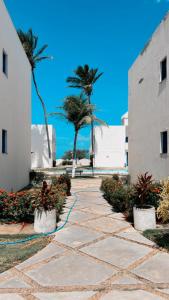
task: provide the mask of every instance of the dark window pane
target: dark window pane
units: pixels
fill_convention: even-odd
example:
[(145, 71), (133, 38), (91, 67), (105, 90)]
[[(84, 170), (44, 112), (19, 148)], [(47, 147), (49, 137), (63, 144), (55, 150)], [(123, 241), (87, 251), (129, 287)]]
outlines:
[(161, 133), (161, 152), (164, 154), (168, 153), (168, 135), (167, 131), (165, 131)]
[(5, 52), (4, 50), (3, 52), (2, 65), (3, 72), (6, 76), (7, 74), (7, 69), (8, 59), (6, 58), (8, 58), (6, 53)]
[(167, 58), (165, 58), (161, 63), (161, 81), (162, 81), (167, 78)]
[(3, 129), (2, 132), (2, 153), (7, 153), (7, 131)]

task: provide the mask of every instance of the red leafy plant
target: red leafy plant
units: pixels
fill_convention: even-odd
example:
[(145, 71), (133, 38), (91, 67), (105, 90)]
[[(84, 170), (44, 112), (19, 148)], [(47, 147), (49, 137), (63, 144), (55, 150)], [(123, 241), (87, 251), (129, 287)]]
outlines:
[(152, 180), (152, 175), (149, 175), (147, 171), (145, 174), (142, 174), (138, 176), (138, 178), (137, 182), (134, 186), (134, 190), (135, 204), (140, 207), (143, 208), (147, 206), (148, 205), (154, 205), (156, 208), (158, 205), (160, 189), (160, 184), (159, 186), (156, 182), (155, 184), (153, 178)]
[(66, 187), (63, 185), (55, 185), (54, 189), (52, 186), (48, 186), (46, 181), (43, 181), (43, 185), (41, 191), (39, 192), (40, 191), (37, 192), (35, 191), (32, 196), (32, 204), (33, 208), (38, 210), (41, 211), (50, 211), (56, 208), (58, 211), (63, 204), (66, 196)]

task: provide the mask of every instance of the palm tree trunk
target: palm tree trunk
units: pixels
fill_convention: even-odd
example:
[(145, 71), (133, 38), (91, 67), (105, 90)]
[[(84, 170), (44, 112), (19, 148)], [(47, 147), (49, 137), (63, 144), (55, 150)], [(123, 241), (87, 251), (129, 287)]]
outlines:
[[(91, 124), (91, 160), (92, 174), (94, 177), (94, 124), (92, 119)], [(91, 104), (91, 100), (89, 94), (88, 97), (88, 103)]]
[(48, 153), (50, 159), (51, 157), (51, 151), (50, 144), (49, 135), (48, 124), (47, 113), (45, 105), (43, 100), (39, 92), (38, 87), (36, 81), (34, 70), (32, 70), (32, 75), (34, 84), (36, 91), (37, 94), (42, 105), (43, 110), (44, 114), (45, 123), (46, 131), (47, 138), (48, 148)]
[(76, 146), (77, 142), (78, 130), (75, 130), (74, 142), (73, 153), (73, 161), (72, 174), (72, 178), (76, 177), (75, 176), (76, 164)]

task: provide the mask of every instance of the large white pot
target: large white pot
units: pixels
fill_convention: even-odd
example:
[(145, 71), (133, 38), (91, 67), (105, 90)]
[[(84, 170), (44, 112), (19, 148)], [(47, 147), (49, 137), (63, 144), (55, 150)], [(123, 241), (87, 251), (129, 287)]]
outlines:
[(38, 211), (36, 208), (34, 216), (34, 228), (35, 232), (40, 233), (46, 233), (54, 231), (56, 228), (56, 209), (54, 209), (50, 211)]
[(133, 207), (134, 225), (135, 229), (142, 231), (149, 229), (155, 229), (156, 227), (156, 221), (155, 208), (152, 206), (148, 206), (144, 208), (140, 208), (136, 206)]

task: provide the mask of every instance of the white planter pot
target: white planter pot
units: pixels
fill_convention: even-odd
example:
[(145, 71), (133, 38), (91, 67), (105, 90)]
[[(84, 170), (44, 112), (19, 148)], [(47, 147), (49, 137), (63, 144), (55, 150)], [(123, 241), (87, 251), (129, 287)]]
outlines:
[(134, 225), (135, 229), (142, 231), (149, 229), (155, 229), (156, 227), (156, 223), (155, 208), (153, 206), (149, 206), (146, 208), (141, 208), (134, 206), (136, 207), (133, 207)]
[(56, 228), (56, 209), (54, 209), (50, 211), (41, 211), (35, 210), (34, 219), (34, 228), (35, 232), (40, 233), (46, 233), (54, 231)]

